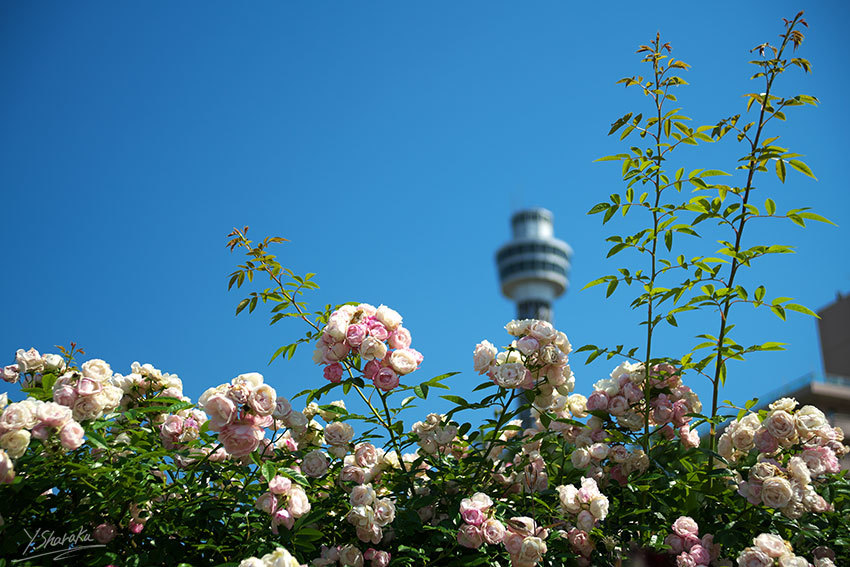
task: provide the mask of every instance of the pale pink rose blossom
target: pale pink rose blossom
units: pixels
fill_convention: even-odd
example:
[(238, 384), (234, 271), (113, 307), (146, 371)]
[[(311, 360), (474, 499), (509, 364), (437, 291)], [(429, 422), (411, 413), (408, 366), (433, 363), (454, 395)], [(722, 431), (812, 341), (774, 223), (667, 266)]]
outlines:
[(277, 495), (284, 495), (288, 494), (292, 486), (292, 483), (290, 479), (281, 475), (277, 475), (269, 481), (269, 491)]
[(83, 443), (84, 430), (78, 422), (72, 420), (65, 423), (59, 431), (60, 442), (65, 449), (70, 450), (74, 450), (80, 447)]
[(680, 516), (673, 524), (672, 528), (674, 532), (681, 537), (683, 537), (687, 534), (698, 535), (698, 525), (692, 518), (685, 516)]
[(223, 426), (219, 434), (219, 440), (227, 452), (234, 457), (243, 457), (248, 455), (254, 451), (259, 445), (259, 441), (263, 436), (263, 432), (261, 428), (253, 425), (233, 424)]
[(506, 530), (504, 525), (498, 520), (494, 518), (486, 519), (481, 526), (481, 530), (483, 538), (488, 544), (496, 544), (501, 543), (505, 536)]
[(391, 348), (398, 349), (409, 348), (412, 342), (409, 330), (400, 326), (388, 336), (388, 343)]
[(469, 548), (478, 549), (484, 542), (483, 535), (480, 528), (472, 524), (464, 523), (458, 531), (457, 536), (457, 540), (460, 545)]

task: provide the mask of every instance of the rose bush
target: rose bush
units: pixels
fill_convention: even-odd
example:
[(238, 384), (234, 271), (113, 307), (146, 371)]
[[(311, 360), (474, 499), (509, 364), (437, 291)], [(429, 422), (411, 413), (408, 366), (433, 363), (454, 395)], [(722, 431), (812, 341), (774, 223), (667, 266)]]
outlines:
[[(785, 49), (801, 42), (799, 14), (786, 25), (780, 47), (763, 46), (758, 77), (768, 81), (765, 93), (749, 96), (760, 118), (745, 126), (735, 116), (712, 127), (688, 128), (676, 112), (661, 113), (671, 88), (684, 83), (672, 74), (688, 66), (669, 57), (669, 46), (657, 41), (640, 49), (653, 69), (653, 79), (626, 78), (654, 101), (657, 118), (623, 117), (612, 128), (653, 140), (652, 148), (618, 155), (628, 187), (625, 195), (593, 207), (609, 221), (617, 210), (645, 209), (653, 225), (634, 237), (612, 237), (613, 254), (630, 247), (651, 257), (651, 269), (603, 277), (610, 296), (620, 283), (640, 283), (641, 291), (633, 306), (647, 309), (647, 350), (585, 346), (574, 351), (566, 335), (544, 320), (510, 321), (504, 337), (492, 337), (472, 347), (471, 370), (483, 376), (477, 401), (443, 394), (454, 407), (445, 414), (414, 415), (411, 427), (404, 426), (414, 400), (445, 388), (455, 372), (423, 380), (416, 377), (422, 358), (400, 313), (386, 306), (350, 303), (308, 314), (300, 296), (317, 287), (310, 276), (298, 276), (277, 262), (269, 250), (279, 237), (252, 243), (240, 229), (230, 235), (229, 247), (244, 251), (248, 259), (230, 277), (237, 289), (264, 273), (272, 285), (241, 300), (236, 313), (271, 303), (273, 323), (294, 318), (308, 326), (306, 336), (277, 350), (273, 357), (292, 357), (300, 345), (308, 343), (327, 383), (319, 389), (281, 393), (259, 373), (246, 373), (206, 390), (195, 403), (184, 395), (180, 377), (135, 362), (124, 376), (100, 359), (77, 361), (84, 353), (74, 345), (56, 354), (20, 349), (0, 377), (22, 387), (19, 402), (0, 395), (0, 564), (37, 565), (42, 561), (26, 554), (32, 533), (89, 533), (96, 547), (77, 550), (73, 562), (87, 565), (384, 566), (391, 565), (620, 565), (641, 554), (668, 565), (815, 566), (850, 565), (850, 482), (837, 460), (848, 452), (841, 430), (830, 427), (821, 411), (784, 397), (760, 411), (717, 404), (727, 359), (770, 347), (743, 349), (728, 336), (731, 300), (769, 306), (778, 315), (806, 309), (783, 300), (766, 304), (763, 287), (751, 294), (734, 282), (737, 269), (772, 251), (729, 244), (730, 272), (708, 257), (673, 262), (660, 256), (659, 241), (672, 253), (675, 233), (691, 234), (701, 221), (724, 219), (739, 235), (753, 216), (778, 216), (769, 202), (764, 215), (747, 202), (753, 176), (773, 160), (805, 172), (805, 164), (759, 140), (764, 123), (783, 109), (812, 101), (802, 95), (782, 99), (771, 94), (773, 78), (791, 66), (809, 67), (803, 58), (786, 59)], [(718, 140), (733, 129), (753, 144), (744, 160), (748, 181), (741, 187), (709, 184), (707, 170), (671, 177), (662, 170), (666, 152), (679, 145)], [(660, 357), (649, 348), (657, 325), (702, 306), (721, 311), (721, 331), (684, 356)], [(626, 358), (606, 376), (579, 394), (570, 359), (577, 352)], [(718, 195), (677, 204), (663, 199), (685, 182)], [(704, 375), (715, 385), (710, 412), (687, 383)], [(673, 265), (694, 272), (684, 285), (659, 284)], [(496, 410), (492, 418), (473, 424), (464, 413)], [(364, 415), (348, 410), (343, 396), (360, 398)], [(820, 218), (798, 210), (783, 216), (797, 222)], [(637, 197), (631, 188), (639, 181), (655, 191)], [(742, 199), (744, 206), (722, 208), (728, 194)], [(683, 303), (663, 313), (664, 304), (674, 298)], [(675, 223), (675, 215), (693, 214), (688, 223)], [(732, 417), (720, 435), (716, 428)]]

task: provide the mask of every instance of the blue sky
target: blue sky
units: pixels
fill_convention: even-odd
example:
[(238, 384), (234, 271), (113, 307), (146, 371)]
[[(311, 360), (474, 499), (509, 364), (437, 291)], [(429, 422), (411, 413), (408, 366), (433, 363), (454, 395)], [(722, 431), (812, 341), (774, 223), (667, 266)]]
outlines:
[[(819, 182), (792, 173), (783, 187), (770, 177), (757, 182), (783, 209), (808, 206), (831, 217), (840, 227), (767, 225), (752, 232), (750, 242), (793, 244), (799, 254), (765, 261), (751, 280), (818, 310), (850, 287), (846, 145), (850, 7), (844, 2), (702, 3), (659, 2), (654, 9), (631, 4), (545, 2), (371, 3), (11, 3), (0, 3), (0, 183), (4, 201), (1, 353), (10, 364), (17, 348), (35, 347), (44, 353), (73, 340), (123, 373), (135, 359), (181, 375), (191, 397), (244, 371), (261, 371), (282, 395), (324, 383), (306, 348), (291, 361), (266, 366), (272, 351), (303, 333), (297, 324), (269, 326), (264, 312), (233, 317), (240, 295), (226, 290), (228, 274), (241, 259), (225, 250), (225, 236), (233, 226), (249, 225), (255, 238), (275, 233), (291, 240), (280, 248), (280, 259), (298, 273), (317, 272), (313, 305), (358, 300), (397, 308), (426, 359), (415, 378), (462, 370), (451, 382), (454, 394), (466, 395), (479, 382), (471, 370), (471, 349), (482, 339), (505, 343), (504, 324), (514, 316), (514, 306), (499, 294), (493, 255), (509, 235), (509, 215), (519, 207), (545, 206), (555, 213), (556, 234), (575, 249), (571, 290), (555, 304), (556, 323), (576, 344), (640, 344), (642, 339), (626, 294), (605, 302), (602, 289), (579, 292), (585, 283), (631, 260), (605, 261), (605, 237), (620, 230), (584, 213), (621, 186), (618, 167), (592, 160), (627, 148), (607, 133), (609, 124), (627, 111), (645, 109), (643, 96), (614, 84), (621, 77), (643, 72), (633, 51), (660, 31), (678, 57), (693, 65), (678, 101), (698, 125), (743, 111), (743, 93), (759, 90), (750, 77), (749, 49), (780, 34), (782, 19), (805, 7), (810, 27), (800, 55), (813, 61), (813, 75), (792, 72), (779, 83), (780, 93), (816, 95), (821, 107), (795, 110), (773, 135), (806, 158)], [(814, 319), (793, 315), (787, 323), (747, 309), (740, 320), (741, 342), (775, 340), (791, 343), (788, 352), (758, 355), (732, 368), (723, 397), (743, 401), (821, 367)], [(742, 149), (730, 142), (681, 153), (681, 165), (731, 170)], [(661, 335), (666, 355), (679, 356), (696, 334), (716, 328), (686, 317), (678, 331)], [(611, 371), (613, 361), (584, 366), (579, 355), (572, 361), (580, 393)], [(697, 377), (689, 383), (706, 398), (707, 384)]]

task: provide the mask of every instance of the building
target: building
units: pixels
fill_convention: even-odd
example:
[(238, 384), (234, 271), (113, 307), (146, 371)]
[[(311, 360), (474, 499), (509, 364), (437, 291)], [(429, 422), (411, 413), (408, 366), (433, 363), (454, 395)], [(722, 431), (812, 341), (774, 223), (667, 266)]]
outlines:
[(496, 255), (496, 261), (502, 293), (517, 304), (517, 319), (540, 319), (553, 322), (552, 302), (567, 290), (572, 250), (567, 243), (554, 237), (553, 214), (542, 207), (518, 211), (512, 215), (511, 222), (513, 239), (499, 249)]

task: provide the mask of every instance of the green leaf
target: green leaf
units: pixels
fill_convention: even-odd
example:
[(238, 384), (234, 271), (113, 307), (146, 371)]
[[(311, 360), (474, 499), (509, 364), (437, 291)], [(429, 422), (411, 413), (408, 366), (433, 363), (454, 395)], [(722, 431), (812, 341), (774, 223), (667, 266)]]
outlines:
[(821, 318), (815, 312), (808, 308), (802, 305), (790, 303), (784, 305), (784, 309), (816, 317), (817, 318)]
[(786, 175), (786, 168), (784, 160), (780, 159), (777, 159), (775, 169), (776, 167), (776, 174), (782, 183), (784, 183)]
[(776, 210), (776, 206), (774, 201), (772, 199), (768, 198), (765, 202), (765, 208), (766, 212), (770, 215), (774, 214)]
[(248, 306), (250, 300), (249, 298), (245, 298), (239, 303), (236, 309), (236, 315), (237, 315)]
[(267, 461), (264, 461), (261, 467), (261, 472), (266, 481), (269, 482), (277, 473), (275, 465), (271, 462)]
[(801, 161), (792, 159), (788, 161), (791, 166), (798, 171), (816, 180), (816, 178), (811, 170), (808, 165)]

